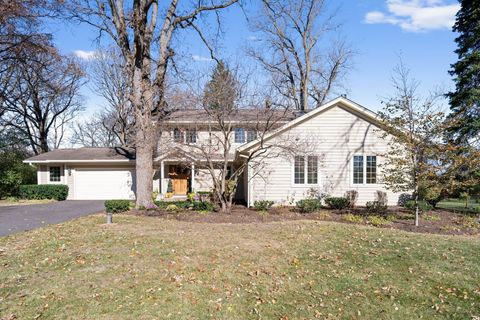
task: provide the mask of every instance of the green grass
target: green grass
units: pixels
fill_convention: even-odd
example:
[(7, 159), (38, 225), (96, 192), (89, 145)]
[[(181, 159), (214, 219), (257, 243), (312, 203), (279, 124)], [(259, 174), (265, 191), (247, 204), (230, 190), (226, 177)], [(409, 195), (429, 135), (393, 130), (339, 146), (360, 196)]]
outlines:
[(447, 199), (438, 203), (437, 206), (439, 208), (455, 211), (466, 212), (474, 212), (475, 208), (476, 208), (480, 207), (480, 203), (477, 203), (475, 199), (470, 199), (468, 202), (468, 207), (465, 206), (465, 202), (464, 200), (456, 199)]
[(114, 215), (115, 224), (107, 227), (104, 215), (94, 215), (58, 225), (6, 237), (0, 239), (0, 318), (14, 314), (19, 319), (312, 319), (316, 318), (333, 319), (469, 319), (480, 315), (480, 239), (476, 237), (425, 235), (363, 226), (320, 221), (297, 221), (251, 224), (222, 224), (190, 223), (147, 217)]

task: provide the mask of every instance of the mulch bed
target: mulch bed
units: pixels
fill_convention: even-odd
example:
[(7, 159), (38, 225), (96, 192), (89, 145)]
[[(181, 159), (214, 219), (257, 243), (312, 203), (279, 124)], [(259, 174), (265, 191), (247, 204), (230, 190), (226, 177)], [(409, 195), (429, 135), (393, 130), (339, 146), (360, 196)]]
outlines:
[[(346, 214), (351, 214), (363, 217), (363, 222), (358, 224), (369, 224), (366, 219), (368, 215), (365, 208), (359, 208), (348, 210), (337, 210), (323, 209), (319, 212), (303, 214), (295, 211), (295, 209), (290, 207), (275, 207), (270, 209), (267, 214), (262, 213), (253, 209), (249, 209), (244, 206), (235, 205), (230, 214), (226, 214), (218, 212), (202, 213), (189, 210), (185, 210), (174, 212), (170, 212), (162, 210), (132, 210), (127, 213), (134, 215), (150, 216), (159, 218), (189, 222), (206, 223), (262, 223), (280, 221), (303, 220), (313, 220), (332, 221), (353, 224), (344, 220)], [(413, 215), (403, 208), (399, 207), (389, 208), (388, 216), (391, 224), (378, 227), (383, 228), (398, 229), (411, 232), (420, 233), (445, 234), (456, 235), (480, 235), (480, 225), (478, 217), (449, 211), (440, 209), (434, 210), (426, 214), (420, 215), (420, 227), (415, 227)]]

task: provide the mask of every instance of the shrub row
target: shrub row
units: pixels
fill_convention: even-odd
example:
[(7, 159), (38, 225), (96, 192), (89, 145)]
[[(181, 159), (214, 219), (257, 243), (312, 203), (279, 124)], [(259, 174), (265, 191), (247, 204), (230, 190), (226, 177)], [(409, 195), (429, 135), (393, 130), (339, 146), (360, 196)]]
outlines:
[(21, 185), (19, 188), (19, 197), (23, 199), (34, 200), (50, 199), (54, 199), (60, 201), (62, 201), (66, 199), (68, 195), (68, 186), (60, 184), (42, 184), (38, 185)]
[(167, 210), (168, 207), (173, 208), (172, 204), (173, 205), (178, 209), (186, 209), (191, 208), (196, 211), (214, 211), (214, 206), (212, 202), (206, 201), (155, 201), (155, 205), (157, 205), (159, 209), (164, 209), (168, 211), (176, 211), (174, 210)]
[(106, 212), (113, 213), (118, 213), (127, 211), (131, 208), (132, 204), (133, 203), (129, 200), (106, 200), (104, 204)]

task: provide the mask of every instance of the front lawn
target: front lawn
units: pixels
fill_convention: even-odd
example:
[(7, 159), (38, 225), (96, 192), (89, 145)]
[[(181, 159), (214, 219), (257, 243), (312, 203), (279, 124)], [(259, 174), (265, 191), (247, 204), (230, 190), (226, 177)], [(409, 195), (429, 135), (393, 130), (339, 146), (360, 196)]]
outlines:
[(471, 319), (480, 316), (480, 239), (475, 237), (422, 234), (331, 222), (299, 220), (248, 224), (200, 223), (127, 215), (114, 215), (115, 225), (104, 225), (105, 215), (94, 215), (66, 223), (11, 236), (0, 239), (0, 318), (37, 319), (306, 319), (318, 318), (339, 319), (416, 319), (420, 318)]
[(480, 208), (480, 202), (478, 202), (478, 199), (469, 199), (467, 207), (465, 204), (465, 200), (455, 199), (447, 199), (438, 203), (437, 206), (439, 208), (455, 211), (464, 212), (475, 212), (475, 208)]

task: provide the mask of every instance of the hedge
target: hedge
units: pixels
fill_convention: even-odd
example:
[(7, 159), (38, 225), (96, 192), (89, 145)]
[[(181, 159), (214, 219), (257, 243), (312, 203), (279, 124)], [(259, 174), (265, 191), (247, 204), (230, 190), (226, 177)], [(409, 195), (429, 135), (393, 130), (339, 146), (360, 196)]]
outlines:
[(346, 208), (349, 207), (350, 203), (350, 202), (347, 198), (343, 197), (327, 197), (326, 199), (325, 197), (325, 202), (329, 208), (330, 207), (332, 209), (337, 209), (341, 210)]
[(68, 193), (68, 186), (61, 184), (41, 184), (39, 185), (21, 185), (19, 188), (19, 197), (23, 199), (35, 200), (48, 199), (54, 199), (60, 201), (66, 200)]
[(131, 201), (129, 200), (106, 200), (104, 204), (106, 212), (113, 213), (118, 213), (127, 211), (130, 209)]

